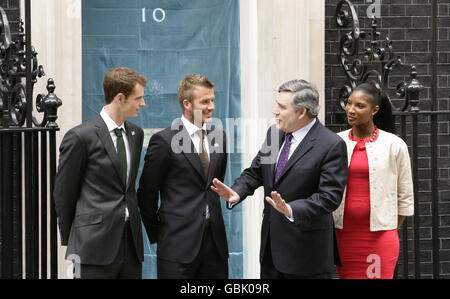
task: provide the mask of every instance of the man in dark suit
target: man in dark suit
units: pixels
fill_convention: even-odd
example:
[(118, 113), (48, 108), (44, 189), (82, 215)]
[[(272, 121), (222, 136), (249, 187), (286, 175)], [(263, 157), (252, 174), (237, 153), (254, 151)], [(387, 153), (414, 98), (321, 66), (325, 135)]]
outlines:
[[(157, 260), (158, 278), (228, 278), (228, 248), (224, 223), (219, 196), (209, 188), (214, 177), (224, 179), (227, 161), (225, 133), (218, 129), (208, 129), (214, 109), (214, 84), (204, 75), (189, 75), (181, 81), (178, 92), (179, 102), (183, 110), (182, 118), (174, 121), (172, 126), (153, 135), (150, 140), (145, 158), (145, 163), (138, 190), (138, 200), (144, 225), (151, 243), (157, 243)], [(161, 204), (158, 210), (158, 195), (160, 196)]]
[(229, 208), (241, 202), (259, 187), (264, 185), (265, 202), (261, 236), (260, 260), (261, 266), (261, 279), (280, 278), (329, 278), (334, 268), (334, 263), (338, 261), (338, 257), (332, 213), (340, 204), (347, 179), (347, 163), (346, 146), (341, 138), (321, 125), (317, 118), (319, 110), (319, 94), (313, 86), (304, 80), (293, 80), (282, 85), (279, 90), (274, 111), (277, 123), (268, 130), (266, 141), (249, 168), (246, 169), (230, 188), (217, 179), (213, 180), (212, 189), (229, 202)]
[(125, 119), (131, 117), (137, 117), (139, 110), (145, 106), (144, 97), (144, 88), (147, 82), (146, 78), (135, 71), (123, 67), (110, 70), (104, 77), (103, 85), (106, 104), (97, 117), (69, 130), (64, 137), (60, 147), (59, 167), (55, 183), (54, 194), (55, 206), (59, 224), (62, 245), (68, 245), (66, 258), (81, 263), (81, 273), (75, 273), (78, 278), (142, 278), (143, 246), (141, 220), (137, 203), (135, 184), (143, 142), (143, 130)]

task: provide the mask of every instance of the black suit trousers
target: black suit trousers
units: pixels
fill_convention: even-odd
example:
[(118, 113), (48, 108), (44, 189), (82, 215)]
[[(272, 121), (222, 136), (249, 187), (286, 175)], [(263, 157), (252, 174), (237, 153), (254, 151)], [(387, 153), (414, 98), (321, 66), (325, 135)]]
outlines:
[(124, 230), (118, 254), (113, 263), (106, 266), (102, 266), (81, 264), (80, 271), (81, 279), (142, 279), (142, 265), (137, 256), (129, 221), (127, 221), (124, 226)]
[(291, 274), (287, 273), (283, 273), (277, 270), (274, 266), (271, 251), (270, 240), (270, 236), (268, 242), (267, 240), (267, 245), (264, 252), (264, 256), (262, 260), (260, 272), (260, 278), (263, 279), (331, 279), (332, 275), (330, 272), (326, 273), (321, 273), (313, 275), (307, 275), (307, 276)]
[(204, 231), (201, 247), (199, 253), (192, 263), (181, 263), (168, 261), (158, 258), (157, 260), (158, 278), (161, 279), (228, 279), (228, 264), (227, 259), (225, 259), (220, 255), (213, 239), (211, 227), (207, 226)]

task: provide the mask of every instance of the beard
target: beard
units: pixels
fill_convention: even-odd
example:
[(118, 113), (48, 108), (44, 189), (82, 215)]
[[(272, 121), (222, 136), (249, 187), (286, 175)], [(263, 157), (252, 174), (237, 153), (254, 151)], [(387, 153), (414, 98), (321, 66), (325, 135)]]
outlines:
[(200, 127), (202, 126), (204, 122), (203, 119), (203, 111), (198, 109), (193, 108), (189, 110), (189, 114), (191, 122)]

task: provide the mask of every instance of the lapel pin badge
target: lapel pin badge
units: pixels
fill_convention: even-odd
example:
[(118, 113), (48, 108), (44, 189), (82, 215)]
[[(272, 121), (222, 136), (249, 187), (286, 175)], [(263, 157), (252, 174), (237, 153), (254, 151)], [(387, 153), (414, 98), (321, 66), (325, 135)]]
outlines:
[(135, 131), (132, 131), (131, 134), (133, 136), (135, 136)]

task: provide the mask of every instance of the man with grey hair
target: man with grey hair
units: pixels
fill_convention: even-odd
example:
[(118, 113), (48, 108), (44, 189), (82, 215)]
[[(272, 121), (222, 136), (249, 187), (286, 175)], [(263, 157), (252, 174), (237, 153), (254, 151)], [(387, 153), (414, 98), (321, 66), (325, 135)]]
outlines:
[[(282, 85), (276, 98), (274, 112), (277, 124), (269, 128), (265, 142), (249, 168), (245, 169), (231, 188), (227, 186), (217, 179), (213, 180), (211, 188), (227, 201), (230, 209), (241, 202), (248, 196), (252, 195), (257, 188), (264, 186), (265, 200), (261, 237), (260, 259), (262, 279), (285, 278), (330, 278), (335, 265), (339, 263), (332, 212), (340, 205), (347, 180), (347, 149), (342, 139), (322, 125), (317, 118), (319, 110), (319, 93), (311, 84), (303, 80), (292, 80)], [(278, 159), (265, 159), (269, 155), (273, 155)]]

